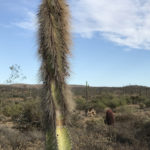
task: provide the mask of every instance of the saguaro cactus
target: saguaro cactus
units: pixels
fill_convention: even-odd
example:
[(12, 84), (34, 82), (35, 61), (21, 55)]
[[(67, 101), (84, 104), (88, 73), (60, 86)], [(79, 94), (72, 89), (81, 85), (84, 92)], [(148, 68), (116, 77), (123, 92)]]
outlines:
[(42, 60), (41, 71), (43, 83), (44, 94), (42, 104), (44, 115), (45, 132), (46, 146), (46, 150), (71, 150), (71, 143), (67, 128), (65, 124), (66, 117), (67, 111), (67, 106), (65, 90), (66, 90), (66, 77), (70, 74), (68, 73), (69, 65), (68, 67), (67, 57), (70, 53), (69, 49), (70, 47), (69, 21), (69, 12), (68, 7), (65, 0), (43, 0), (40, 9), (38, 16), (39, 18), (39, 54)]
[(87, 80), (86, 83), (86, 90), (85, 95), (87, 102), (89, 99), (89, 86)]

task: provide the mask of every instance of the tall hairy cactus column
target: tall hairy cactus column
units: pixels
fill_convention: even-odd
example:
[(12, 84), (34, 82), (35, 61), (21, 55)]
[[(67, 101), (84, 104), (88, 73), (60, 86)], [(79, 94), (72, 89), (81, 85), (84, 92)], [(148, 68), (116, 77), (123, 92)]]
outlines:
[(44, 112), (44, 118), (46, 146), (46, 150), (71, 150), (71, 142), (65, 122), (66, 118), (67, 111), (67, 107), (66, 96), (65, 91), (67, 87), (66, 82), (66, 78), (69, 74), (68, 72), (69, 68), (67, 60), (67, 57), (70, 53), (69, 49), (70, 47), (69, 19), (69, 12), (68, 7), (65, 0), (43, 0), (40, 9), (38, 16), (39, 18), (39, 54), (41, 58), (42, 62), (41, 69), (42, 78), (44, 85), (43, 84), (44, 94), (42, 103), (42, 107)]

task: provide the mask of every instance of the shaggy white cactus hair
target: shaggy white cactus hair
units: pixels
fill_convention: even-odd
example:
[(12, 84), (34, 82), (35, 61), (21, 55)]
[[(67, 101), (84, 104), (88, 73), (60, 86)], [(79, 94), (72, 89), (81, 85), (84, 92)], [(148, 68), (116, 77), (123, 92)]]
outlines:
[[(43, 0), (38, 14), (39, 22), (39, 48), (38, 52), (42, 62), (41, 69), (41, 76), (43, 83), (44, 94), (42, 101), (43, 116), (44, 120), (46, 139), (46, 150), (54, 150), (58, 149), (58, 142), (56, 136), (56, 128), (59, 121), (62, 125), (65, 126), (65, 119), (68, 108), (67, 105), (66, 88), (67, 90), (66, 79), (69, 74), (69, 65), (67, 59), (70, 54), (71, 39), (70, 36), (70, 24), (69, 26), (70, 19), (68, 6), (65, 0)], [(58, 118), (58, 111), (62, 119)]]

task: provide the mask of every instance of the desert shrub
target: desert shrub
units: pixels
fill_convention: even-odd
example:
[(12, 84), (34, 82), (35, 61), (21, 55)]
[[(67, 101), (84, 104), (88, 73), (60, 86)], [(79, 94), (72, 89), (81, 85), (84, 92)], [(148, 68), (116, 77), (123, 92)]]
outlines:
[(0, 134), (2, 138), (0, 138), (0, 144), (3, 149), (6, 149), (10, 147), (12, 150), (18, 150), (16, 149), (21, 150), (27, 149), (26, 148), (26, 144), (28, 141), (26, 137), (27, 136), (25, 136), (21, 133), (18, 132), (18, 131), (10, 129), (3, 127), (1, 127), (0, 130)]
[(127, 97), (120, 97), (121, 101), (121, 105), (127, 105), (128, 104), (127, 101)]
[(110, 96), (104, 95), (106, 96), (100, 97), (102, 98), (98, 100), (102, 102), (100, 103), (102, 103), (107, 107), (109, 107), (113, 109), (119, 106), (126, 105), (127, 103), (127, 97), (122, 96), (110, 95), (112, 96), (108, 95)]
[(68, 126), (73, 127), (81, 128), (82, 124), (83, 124), (83, 120), (82, 116), (78, 113), (77, 112), (72, 114), (71, 114), (70, 118), (66, 121), (68, 121), (67, 124)]
[(139, 110), (139, 106), (137, 105), (124, 105), (119, 107), (118, 106), (115, 110), (116, 112), (121, 113), (122, 113), (122, 115), (126, 114), (130, 115), (130, 113), (132, 117), (133, 113), (137, 111), (138, 108)]
[(8, 117), (12, 117), (10, 118), (14, 121), (17, 121), (18, 124), (21, 128), (21, 126), (27, 128), (27, 126), (40, 127), (41, 127), (41, 112), (40, 103), (40, 99), (36, 98), (38, 99), (32, 99), (15, 103), (16, 102), (9, 101), (11, 102), (4, 102), (2, 106), (1, 107), (0, 112), (1, 112), (0, 114)]
[(134, 136), (132, 136), (127, 132), (119, 132), (115, 133), (116, 135), (116, 142), (118, 142), (122, 144), (126, 144), (133, 145), (135, 142)]
[(134, 145), (129, 144), (125, 143), (127, 144), (118, 143), (114, 145), (113, 150), (149, 150), (149, 149), (147, 145), (142, 143), (143, 144), (137, 144), (139, 143), (132, 144)]
[(130, 96), (130, 97), (132, 104), (138, 104), (142, 102), (143, 100), (144, 102), (144, 98), (139, 96)]
[(145, 99), (144, 104), (147, 106), (145, 107), (150, 107), (150, 99)]
[(84, 110), (85, 111), (89, 109), (93, 108), (98, 112), (102, 110), (106, 107), (105, 104), (100, 101), (93, 99), (95, 100), (91, 100), (87, 101), (86, 100), (82, 98), (81, 100), (81, 98), (79, 99), (80, 98), (76, 99), (77, 107), (78, 110)]
[(121, 105), (121, 103), (119, 99), (113, 99), (107, 103), (107, 106), (113, 109)]
[(121, 122), (132, 121), (136, 119), (136, 116), (129, 112), (124, 112), (126, 113), (119, 114), (115, 116), (115, 120)]
[[(73, 126), (71, 130), (69, 131), (71, 131), (72, 139), (72, 143), (75, 150), (108, 150), (108, 145), (107, 145), (109, 142), (107, 138), (108, 137), (102, 136), (104, 135), (99, 133), (104, 133), (102, 132), (106, 129), (104, 129), (102, 124), (99, 122), (95, 121), (91, 122), (92, 121), (87, 121), (86, 124), (86, 128), (83, 127), (83, 123), (82, 123), (79, 128), (78, 126), (77, 128)], [(98, 126), (101, 125), (100, 127)], [(97, 131), (99, 132), (96, 132)]]
[(136, 134), (136, 138), (141, 140), (142, 141), (147, 141), (150, 147), (150, 142), (149, 144), (150, 138), (150, 120), (148, 120), (146, 121), (141, 122), (140, 126), (138, 126), (139, 128)]
[(127, 103), (126, 98), (114, 96), (115, 95), (111, 95), (107, 94), (109, 95), (97, 96), (93, 97), (88, 101), (87, 101), (83, 98), (77, 98), (76, 101), (77, 105), (77, 109), (82, 110), (89, 110), (87, 109), (93, 108), (98, 112), (104, 111), (103, 110), (107, 107), (109, 107), (113, 109), (119, 106), (126, 105)]
[(76, 108), (80, 110), (85, 110), (86, 108), (86, 100), (83, 98), (80, 97), (75, 99), (76, 104)]
[[(36, 149), (43, 149), (44, 147), (44, 137), (42, 132), (40, 131), (35, 130), (27, 132), (22, 132), (24, 133), (17, 131), (17, 130), (4, 127), (0, 127), (0, 136), (1, 134), (0, 141), (0, 148), (2, 148), (2, 150), (10, 150), (8, 149), (15, 150), (26, 150), (28, 146), (29, 148), (34, 142), (35, 144), (38, 140), (38, 146), (37, 144), (38, 148)], [(34, 147), (35, 149), (37, 148), (35, 147)]]
[(139, 96), (127, 96), (126, 99), (127, 104), (139, 104), (144, 103), (145, 104), (150, 101), (150, 100), (147, 99), (147, 97)]
[(118, 97), (114, 96), (113, 98), (112, 96), (110, 100), (108, 97), (105, 97), (100, 100), (100, 101), (105, 107), (103, 108), (109, 107), (113, 109), (119, 106), (125, 105), (126, 103), (125, 99), (123, 99), (120, 97)]
[(2, 122), (6, 120), (6, 116), (5, 116), (1, 114), (0, 117), (0, 122)]
[(2, 112), (5, 116), (14, 118), (18, 117), (21, 113), (23, 109), (23, 105), (21, 104), (10, 103), (8, 104), (3, 107), (2, 108)]
[(147, 106), (143, 103), (140, 103), (139, 105), (141, 110), (142, 109), (143, 109)]
[(34, 100), (26, 101), (23, 105), (23, 109), (19, 116), (16, 120), (19, 126), (18, 127), (18, 128), (22, 128), (37, 127), (41, 127), (41, 115), (42, 113), (40, 107), (40, 101), (41, 100), (38, 99)]
[(29, 131), (27, 132), (26, 135), (29, 139), (30, 137), (30, 142), (33, 142), (37, 140), (42, 142), (43, 140), (44, 142), (44, 136), (43, 132), (42, 132), (39, 130), (33, 129), (35, 130)]
[(96, 111), (99, 112), (100, 110), (104, 110), (107, 106), (103, 103), (100, 101), (98, 101), (96, 106), (95, 107)]
[(104, 120), (105, 119), (101, 118), (97, 120), (92, 119), (94, 120), (90, 120), (86, 121), (86, 128), (87, 132), (92, 132), (100, 134), (104, 134), (104, 131), (106, 131), (106, 125), (104, 124)]

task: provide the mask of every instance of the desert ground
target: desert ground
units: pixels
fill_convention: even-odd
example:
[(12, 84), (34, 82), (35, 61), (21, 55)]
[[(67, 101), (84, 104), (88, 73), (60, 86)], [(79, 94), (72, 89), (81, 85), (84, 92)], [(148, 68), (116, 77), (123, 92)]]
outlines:
[[(150, 150), (150, 88), (146, 87), (138, 86), (114, 87), (90, 87), (75, 85), (69, 85), (72, 92), (72, 98), (76, 105), (76, 106), (72, 113), (68, 114), (67, 121), (67, 127), (69, 128), (70, 134), (72, 141), (73, 150)], [(42, 85), (33, 85), (17, 84), (15, 85), (0, 85), (0, 150), (44, 150), (44, 134), (42, 122), (42, 112), (40, 107), (42, 95)], [(110, 107), (114, 113), (115, 121), (114, 125), (109, 126), (105, 123), (105, 119), (106, 111)], [(95, 113), (92, 115), (87, 113), (89, 109), (93, 109)]]

